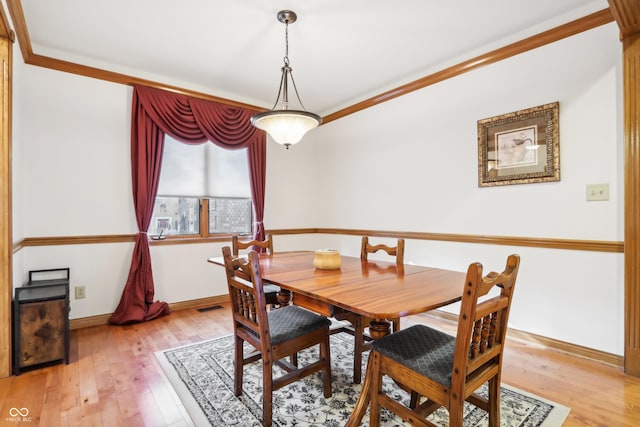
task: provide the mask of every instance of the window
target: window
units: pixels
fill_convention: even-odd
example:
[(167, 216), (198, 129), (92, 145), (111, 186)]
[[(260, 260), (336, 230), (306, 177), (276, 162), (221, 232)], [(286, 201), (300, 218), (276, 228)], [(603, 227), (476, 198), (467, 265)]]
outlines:
[(149, 229), (150, 235), (177, 236), (203, 236), (220, 233), (252, 233), (252, 206), (246, 149), (236, 150), (223, 149), (210, 142), (197, 145), (185, 144), (166, 135), (158, 193), (155, 202), (153, 215)]

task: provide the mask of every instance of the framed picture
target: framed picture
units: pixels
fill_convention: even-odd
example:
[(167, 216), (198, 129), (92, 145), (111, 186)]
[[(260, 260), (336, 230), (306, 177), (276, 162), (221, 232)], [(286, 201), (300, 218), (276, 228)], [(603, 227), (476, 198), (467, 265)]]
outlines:
[(559, 156), (559, 103), (555, 102), (478, 121), (478, 181), (479, 187), (559, 181), (560, 177)]

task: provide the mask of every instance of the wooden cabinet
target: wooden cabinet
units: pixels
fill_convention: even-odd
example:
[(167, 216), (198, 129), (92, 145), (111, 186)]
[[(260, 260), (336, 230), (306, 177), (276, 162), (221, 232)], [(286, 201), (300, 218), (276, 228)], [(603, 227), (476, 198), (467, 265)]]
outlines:
[[(69, 363), (69, 268), (63, 269), (41, 270), (29, 271), (29, 283), (15, 289), (13, 304), (14, 341), (13, 346), (14, 351), (13, 370), (14, 375), (18, 375), (22, 369), (46, 363), (62, 360)], [(50, 277), (61, 276), (56, 278), (48, 278), (36, 280), (40, 277)]]

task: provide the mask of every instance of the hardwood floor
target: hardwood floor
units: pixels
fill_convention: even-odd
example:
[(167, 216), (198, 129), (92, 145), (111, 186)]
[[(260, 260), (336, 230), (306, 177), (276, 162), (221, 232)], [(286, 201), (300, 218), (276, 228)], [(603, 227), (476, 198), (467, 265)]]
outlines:
[[(178, 311), (168, 316), (141, 324), (122, 326), (101, 326), (76, 330), (71, 332), (71, 355), (69, 365), (60, 364), (27, 372), (0, 380), (0, 426), (106, 426), (189, 426), (193, 425), (155, 358), (154, 352), (232, 333), (229, 308), (224, 304), (222, 309), (200, 312), (193, 309)], [(618, 368), (511, 339), (508, 344), (503, 366), (503, 382), (570, 407), (571, 412), (564, 426), (640, 426), (640, 379), (627, 376)], [(455, 326), (450, 322), (424, 314), (403, 319), (403, 328), (418, 322), (425, 322), (451, 332)], [(18, 422), (11, 419), (10, 408), (28, 408), (30, 420)]]

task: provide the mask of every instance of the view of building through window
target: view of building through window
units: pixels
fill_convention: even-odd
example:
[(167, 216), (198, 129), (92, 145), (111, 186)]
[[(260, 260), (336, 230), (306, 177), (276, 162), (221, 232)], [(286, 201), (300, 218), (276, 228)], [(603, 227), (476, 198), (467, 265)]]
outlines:
[(252, 203), (251, 199), (241, 198), (209, 198), (209, 233), (225, 233), (244, 234), (251, 233), (252, 229)]
[(200, 231), (199, 227), (200, 221), (199, 217), (200, 213), (200, 199), (196, 197), (166, 197), (158, 196), (155, 201), (153, 218), (148, 231), (151, 235), (187, 235), (199, 235)]

